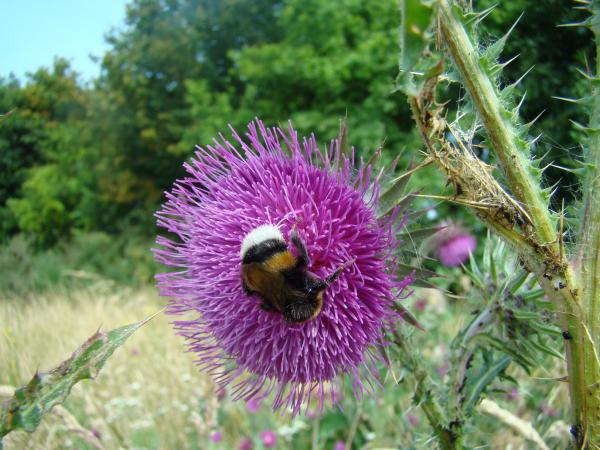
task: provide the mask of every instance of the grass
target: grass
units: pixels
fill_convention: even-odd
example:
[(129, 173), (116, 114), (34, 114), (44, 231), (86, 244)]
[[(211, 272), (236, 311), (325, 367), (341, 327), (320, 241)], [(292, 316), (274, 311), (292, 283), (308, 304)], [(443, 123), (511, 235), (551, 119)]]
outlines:
[(100, 280), (110, 280), (116, 283), (132, 287), (141, 287), (149, 284), (158, 268), (149, 249), (153, 246), (153, 237), (140, 234), (133, 229), (119, 236), (113, 236), (100, 232), (78, 232), (68, 240), (62, 241), (52, 248), (39, 248), (31, 236), (22, 234), (14, 236), (4, 243), (0, 243), (0, 290), (13, 297), (24, 298), (37, 293), (46, 293), (59, 289), (79, 290), (96, 284)]
[[(166, 316), (159, 315), (137, 332), (109, 361), (95, 382), (84, 381), (75, 387), (65, 406), (82, 427), (97, 434), (105, 448), (190, 448), (190, 442), (202, 441), (216, 424), (216, 408), (212, 383), (194, 367), (192, 355), (184, 352), (182, 340), (172, 333)], [(0, 385), (18, 386), (24, 384), (37, 369), (48, 370), (63, 360), (89, 336), (100, 327), (107, 330), (137, 321), (159, 310), (162, 302), (150, 290), (113, 292), (107, 284), (98, 284), (92, 288), (74, 293), (33, 296), (26, 304), (16, 299), (4, 299), (0, 305)], [(50, 414), (35, 433), (16, 432), (8, 436), (5, 443), (7, 449), (29, 448), (33, 449), (86, 448), (87, 443), (77, 435), (64, 430), (64, 421), (55, 414)]]

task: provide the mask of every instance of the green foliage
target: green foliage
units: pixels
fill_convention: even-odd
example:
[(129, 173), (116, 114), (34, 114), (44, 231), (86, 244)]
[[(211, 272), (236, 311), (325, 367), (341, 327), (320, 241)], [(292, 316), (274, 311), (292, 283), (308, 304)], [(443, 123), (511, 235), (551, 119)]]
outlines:
[[(349, 0), (335, 4), (324, 0), (271, 2), (250, 0), (166, 2), (150, 0), (132, 2), (127, 11), (127, 27), (109, 34), (110, 50), (101, 58), (103, 73), (94, 85), (83, 89), (62, 60), (53, 71), (43, 69), (22, 87), (15, 82), (6, 83), (2, 106), (6, 112), (17, 106), (15, 112), (2, 120), (12, 159), (33, 155), (37, 159), (2, 163), (12, 174), (13, 166), (24, 167), (10, 181), (2, 198), (3, 236), (22, 230), (34, 234), (39, 242), (50, 246), (76, 229), (118, 232), (123, 222), (139, 223), (139, 217), (149, 217), (174, 179), (183, 174), (182, 160), (193, 152), (195, 144), (205, 145), (230, 123), (242, 132), (247, 122), (258, 115), (269, 123), (285, 124), (290, 118), (301, 131), (313, 131), (326, 142), (337, 134), (340, 119), (348, 112), (350, 141), (359, 151), (372, 152), (386, 140), (385, 152), (392, 156), (413, 141), (407, 108), (399, 93), (392, 93), (397, 67), (391, 55), (398, 52), (397, 6), (394, 0), (371, 3)], [(20, 121), (27, 111), (15, 99), (30, 91), (36, 93), (35, 102), (46, 108), (37, 121)], [(34, 140), (26, 152), (15, 143)], [(140, 224), (151, 235), (153, 226), (148, 219)]]
[(426, 59), (422, 58), (423, 53), (427, 50), (430, 40), (429, 32), (433, 11), (432, 5), (418, 0), (405, 0), (400, 3), (401, 7), (400, 46), (401, 50), (400, 59), (400, 71), (397, 83), (405, 93), (410, 93), (410, 95), (416, 95), (418, 91), (413, 84), (415, 80), (414, 73), (419, 73), (426, 72), (434, 67), (437, 61), (433, 59)]
[[(545, 354), (554, 357), (563, 358), (557, 349), (561, 346), (557, 340), (561, 335), (560, 329), (553, 325), (555, 321), (550, 312), (551, 305), (543, 296), (543, 291), (531, 280), (528, 272), (523, 267), (517, 267), (515, 258), (504, 244), (496, 239), (487, 238), (482, 267), (472, 258), (470, 268), (467, 272), (473, 284), (470, 297), (479, 310), (465, 330), (457, 336), (451, 347), (458, 354), (463, 354), (466, 349), (470, 348), (474, 358), (478, 352), (483, 352), (482, 357), (488, 359), (486, 372), (498, 364), (506, 366), (512, 360), (528, 373), (540, 364)], [(476, 399), (480, 396), (479, 388), (481, 376), (475, 376), (477, 387), (474, 393), (467, 395), (466, 399)], [(499, 352), (500, 356), (494, 358), (490, 348)], [(474, 406), (472, 401), (466, 405)]]
[[(52, 245), (76, 230), (99, 230), (115, 234), (128, 224), (140, 225), (145, 234), (153, 234), (153, 224), (149, 217), (174, 179), (182, 174), (181, 161), (193, 152), (195, 144), (207, 145), (219, 130), (226, 133), (228, 123), (241, 130), (256, 115), (271, 123), (285, 124), (290, 118), (301, 131), (315, 131), (324, 142), (336, 135), (341, 117), (348, 113), (349, 141), (364, 155), (376, 150), (385, 139), (384, 158), (388, 162), (402, 149), (416, 147), (416, 138), (405, 101), (399, 92), (393, 92), (397, 69), (394, 58), (400, 39), (409, 49), (404, 66), (419, 72), (435, 69), (437, 60), (428, 60), (426, 66), (419, 66), (417, 57), (427, 43), (427, 24), (433, 10), (419, 2), (405, 1), (407, 25), (402, 35), (398, 31), (399, 6), (392, 0), (375, 2), (310, 0), (255, 1), (251, 0), (164, 2), (157, 0), (137, 0), (128, 6), (126, 27), (114, 31), (107, 37), (110, 48), (101, 59), (102, 74), (95, 84), (83, 87), (65, 61), (58, 59), (52, 69), (41, 69), (29, 77), (24, 86), (12, 79), (0, 81), (0, 113), (11, 112), (0, 119), (0, 240), (22, 230), (34, 234), (39, 244)], [(522, 9), (528, 11), (519, 26), (536, 32), (515, 34), (506, 44), (506, 54), (526, 54), (505, 69), (501, 84), (514, 81), (535, 61), (536, 69), (549, 73), (542, 83), (525, 78), (528, 100), (522, 110), (528, 119), (547, 108), (544, 125), (574, 112), (573, 106), (551, 100), (551, 94), (567, 97), (572, 69), (563, 70), (581, 57), (563, 38), (560, 45), (545, 45), (559, 32), (553, 24), (571, 20), (575, 13), (558, 1), (549, 1), (545, 7), (528, 7), (528, 0), (521, 0), (493, 13), (479, 25), (484, 49), (493, 36), (502, 36)], [(538, 153), (568, 145), (567, 128), (549, 126), (549, 137), (538, 142)], [(578, 31), (575, 37), (583, 49), (587, 34)], [(550, 168), (549, 182), (563, 175)]]
[[(0, 235), (0, 239), (17, 228), (26, 231), (39, 231), (39, 227), (47, 227), (49, 235), (42, 238), (51, 241), (73, 223), (68, 217), (78, 206), (76, 200), (66, 201), (64, 192), (66, 183), (74, 184), (86, 179), (79, 173), (80, 179), (67, 179), (73, 176), (73, 167), (70, 174), (63, 173), (76, 158), (72, 156), (80, 144), (79, 136), (82, 130), (74, 127), (84, 118), (84, 91), (78, 84), (76, 74), (71, 71), (66, 60), (57, 59), (52, 70), (42, 69), (30, 75), (30, 82), (22, 88), (16, 80), (0, 81), (0, 109), (9, 113), (0, 119)], [(36, 215), (41, 211), (41, 221)], [(69, 186), (71, 192), (77, 187)], [(44, 198), (36, 198), (40, 193)]]
[(393, 81), (397, 73), (397, 65), (388, 55), (396, 54), (399, 37), (397, 24), (398, 18), (397, 4), (392, 1), (373, 2), (367, 3), (355, 0), (334, 3), (322, 0), (300, 1), (286, 1), (279, 20), (279, 27), (286, 32), (281, 42), (248, 48), (232, 53), (240, 78), (247, 80), (242, 105), (269, 121), (285, 122), (289, 117), (300, 130), (314, 130), (322, 136), (335, 136), (339, 125), (339, 118), (348, 115), (349, 142), (362, 151), (373, 151), (386, 139), (384, 149), (394, 155), (406, 144), (409, 119), (408, 109), (399, 93), (393, 93)]
[(36, 373), (28, 383), (15, 391), (14, 396), (1, 406), (0, 413), (0, 447), (3, 437), (12, 431), (22, 429), (28, 432), (33, 432), (39, 425), (44, 415), (57, 405), (65, 401), (74, 385), (80, 381), (87, 379), (95, 379), (97, 375), (113, 352), (125, 342), (132, 334), (150, 319), (113, 330), (107, 333), (98, 331), (93, 335), (66, 360), (54, 369), (47, 373)]
[(482, 257), (482, 264), (472, 257), (467, 273), (472, 286), (467, 293), (465, 308), (470, 308), (473, 317), (455, 336), (449, 347), (448, 379), (442, 386), (433, 382), (431, 373), (413, 342), (407, 338), (404, 332), (397, 335), (395, 341), (396, 347), (390, 351), (417, 380), (414, 403), (423, 409), (443, 448), (458, 448), (470, 440), (465, 430), (473, 426), (477, 416), (476, 407), (482, 398), (492, 396), (500, 381), (519, 385), (513, 376), (515, 364), (529, 374), (548, 363), (549, 358), (563, 358), (559, 350), (562, 332), (552, 324), (556, 320), (548, 310), (551, 305), (543, 297), (543, 291), (531, 280), (528, 271), (518, 266), (515, 256), (496, 238), (488, 238)]
[(48, 249), (38, 249), (33, 238), (22, 235), (17, 235), (6, 242), (0, 249), (0, 297), (18, 296), (28, 297), (35, 293), (47, 291), (58, 288), (66, 291), (92, 285), (101, 281), (107, 281), (133, 287), (145, 285), (151, 281), (158, 268), (150, 251), (153, 241), (138, 229), (132, 227), (118, 237), (101, 232), (76, 232), (72, 238)]

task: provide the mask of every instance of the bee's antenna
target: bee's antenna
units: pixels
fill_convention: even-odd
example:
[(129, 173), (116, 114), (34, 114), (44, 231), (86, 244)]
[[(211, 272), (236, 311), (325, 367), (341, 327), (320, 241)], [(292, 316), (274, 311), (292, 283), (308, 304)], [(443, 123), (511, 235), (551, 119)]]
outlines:
[(356, 258), (355, 259), (354, 257), (349, 260), (345, 262), (337, 268), (333, 274), (326, 278), (325, 283), (326, 283), (328, 287), (337, 279), (344, 269), (345, 269), (351, 265), (355, 262)]

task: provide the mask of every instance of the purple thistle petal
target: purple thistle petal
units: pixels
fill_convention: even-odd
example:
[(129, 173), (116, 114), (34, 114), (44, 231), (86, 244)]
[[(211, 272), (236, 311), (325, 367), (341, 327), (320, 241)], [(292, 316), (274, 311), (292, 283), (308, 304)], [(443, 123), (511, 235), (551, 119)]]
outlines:
[[(356, 171), (353, 151), (349, 158), (341, 154), (337, 140), (324, 152), (318, 149), (314, 136), (300, 140), (291, 126), (286, 132), (278, 128), (269, 129), (257, 120), (249, 125), (245, 140), (232, 130), (238, 148), (224, 139), (197, 151), (194, 159), (184, 165), (189, 175), (176, 182), (161, 211), (157, 213), (158, 225), (174, 235), (175, 239), (158, 236), (155, 259), (177, 271), (156, 275), (161, 295), (172, 298), (167, 310), (171, 314), (195, 317), (174, 321), (176, 329), (188, 340), (189, 350), (197, 354), (197, 363), (222, 386), (228, 385), (232, 399), (260, 400), (273, 392), (273, 408), (290, 408), (295, 415), (316, 396), (320, 412), (323, 408), (326, 383), (330, 385), (332, 404), (337, 402), (334, 391), (339, 391), (339, 376), (350, 376), (356, 398), (379, 387), (379, 368), (382, 358), (372, 346), (385, 343), (384, 332), (396, 326), (399, 317), (392, 310), (392, 303), (401, 297), (411, 279), (396, 280), (394, 272), (398, 225), (395, 213), (386, 220), (378, 219), (375, 212), (380, 188), (361, 159)], [(324, 279), (344, 262), (355, 259), (325, 291), (323, 308), (317, 317), (307, 322), (289, 324), (280, 313), (262, 311), (259, 297), (247, 295), (242, 288), (240, 274), (240, 248), (245, 235), (263, 224), (274, 224), (287, 239), (293, 226), (306, 244), (311, 259), (310, 272)]]

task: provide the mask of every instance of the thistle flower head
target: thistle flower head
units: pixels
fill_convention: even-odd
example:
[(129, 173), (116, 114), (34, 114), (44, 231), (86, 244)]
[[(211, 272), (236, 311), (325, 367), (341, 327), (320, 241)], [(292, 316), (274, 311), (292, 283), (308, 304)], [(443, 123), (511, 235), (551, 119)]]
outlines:
[(452, 222), (447, 222), (443, 225), (447, 226), (431, 238), (429, 245), (439, 259), (442, 264), (449, 267), (456, 267), (468, 261), (470, 254), (474, 252), (477, 246), (477, 242), (474, 236), (459, 225)]
[(346, 445), (344, 441), (336, 441), (334, 445), (334, 450), (346, 450)]
[(253, 448), (253, 444), (252, 440), (246, 437), (241, 440), (238, 447), (239, 450), (252, 450)]
[(271, 448), (275, 446), (277, 442), (277, 435), (271, 430), (267, 429), (267, 430), (262, 431), (260, 435), (262, 443), (265, 448)]
[[(377, 213), (380, 185), (369, 166), (342, 152), (338, 140), (322, 151), (317, 145), (315, 137), (300, 139), (294, 129), (268, 129), (258, 120), (249, 125), (245, 139), (232, 130), (235, 142), (231, 143), (222, 136), (204, 149), (199, 149), (193, 159), (185, 165), (187, 177), (177, 181), (157, 217), (159, 225), (170, 233), (170, 237), (158, 237), (157, 261), (177, 269), (157, 276), (161, 295), (170, 297), (169, 314), (190, 316), (174, 322), (176, 328), (188, 341), (189, 349), (197, 355), (197, 363), (209, 372), (221, 386), (230, 385), (229, 391), (234, 399), (261, 399), (274, 392), (273, 408), (288, 407), (296, 415), (304, 403), (316, 398), (321, 411), (325, 397), (336, 403), (340, 377), (349, 376), (356, 396), (375, 389), (379, 376), (380, 353), (374, 346), (384, 343), (385, 331), (397, 325), (398, 316), (392, 307), (410, 281), (410, 277), (398, 280), (395, 273), (396, 232), (402, 221), (395, 209), (382, 220)], [(322, 308), (316, 317), (300, 323), (290, 323), (278, 311), (264, 311), (260, 296), (246, 292), (240, 277), (242, 244), (249, 233), (264, 225), (276, 227), (289, 245), (292, 233), (297, 233), (305, 245), (310, 261), (307, 271), (323, 280), (345, 263), (351, 262), (324, 291)]]
[(246, 403), (246, 408), (249, 413), (254, 414), (258, 412), (260, 408), (260, 401), (255, 398), (250, 398)]

